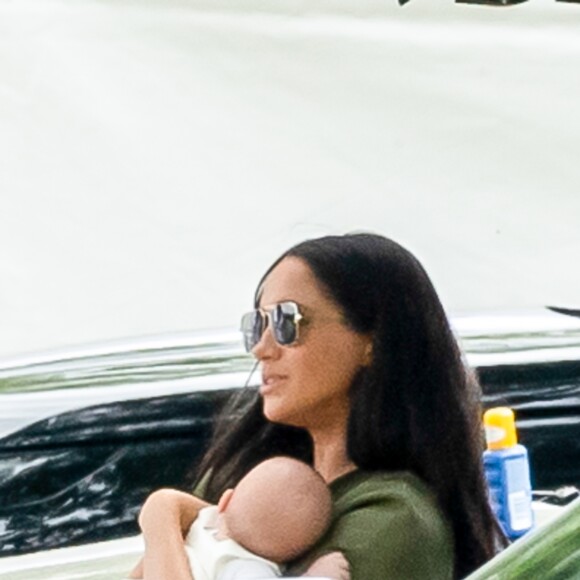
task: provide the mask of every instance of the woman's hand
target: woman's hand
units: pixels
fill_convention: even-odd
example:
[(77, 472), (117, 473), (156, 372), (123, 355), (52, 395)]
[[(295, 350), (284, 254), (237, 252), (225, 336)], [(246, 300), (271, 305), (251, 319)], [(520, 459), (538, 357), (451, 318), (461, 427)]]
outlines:
[(133, 569), (128, 576), (129, 579), (136, 580), (140, 580), (144, 578), (144, 558), (142, 557), (139, 561), (138, 563)]
[(184, 548), (184, 539), (200, 510), (209, 504), (192, 495), (172, 489), (161, 489), (151, 494), (147, 499), (140, 513), (139, 522), (145, 542), (145, 555), (143, 560), (144, 580), (192, 580), (192, 576), (187, 555)]
[(191, 525), (201, 509), (210, 505), (194, 496), (174, 489), (161, 489), (152, 493), (145, 502), (139, 515), (139, 524), (145, 536), (155, 534), (159, 527), (167, 525), (174, 530), (179, 530), (182, 538), (186, 536)]
[(327, 577), (333, 580), (351, 580), (349, 564), (345, 557), (342, 553), (337, 551), (325, 555), (316, 560), (302, 576), (311, 576)]

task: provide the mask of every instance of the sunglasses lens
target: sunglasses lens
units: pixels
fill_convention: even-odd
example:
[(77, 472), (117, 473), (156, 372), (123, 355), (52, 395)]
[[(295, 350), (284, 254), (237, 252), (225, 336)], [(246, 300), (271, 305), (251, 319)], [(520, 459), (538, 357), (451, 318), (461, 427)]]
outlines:
[(297, 318), (296, 320), (297, 311), (296, 307), (290, 303), (283, 303), (276, 306), (272, 313), (273, 328), (276, 340), (280, 345), (289, 345), (296, 341), (297, 337)]
[(300, 313), (296, 304), (292, 302), (285, 302), (277, 305), (266, 315), (259, 310), (255, 310), (244, 315), (241, 322), (241, 329), (243, 336), (244, 345), (247, 352), (251, 352), (260, 341), (270, 318), (272, 325), (272, 332), (277, 343), (283, 346), (289, 345), (295, 342), (298, 336), (298, 322), (300, 318)]
[(251, 352), (259, 341), (264, 331), (264, 324), (262, 315), (257, 311), (253, 311), (246, 314), (242, 317), (241, 328), (245, 348), (247, 352)]

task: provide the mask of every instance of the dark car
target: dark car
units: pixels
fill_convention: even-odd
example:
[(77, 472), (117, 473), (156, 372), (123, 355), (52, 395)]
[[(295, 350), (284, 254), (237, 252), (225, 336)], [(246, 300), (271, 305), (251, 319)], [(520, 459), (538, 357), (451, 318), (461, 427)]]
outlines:
[[(0, 557), (121, 537), (137, 533), (136, 516), (150, 490), (165, 486), (190, 489), (192, 472), (209, 438), (213, 418), (228, 397), (243, 388), (255, 389), (260, 379), (251, 358), (244, 353), (238, 333), (228, 331), (157, 336), (55, 351), (0, 362)], [(567, 484), (580, 486), (580, 319), (552, 312), (540, 311), (527, 314), (454, 317), (453, 322), (471, 364), (476, 367), (483, 386), (485, 407), (510, 405), (515, 411), (520, 440), (530, 451), (534, 488), (555, 488)]]

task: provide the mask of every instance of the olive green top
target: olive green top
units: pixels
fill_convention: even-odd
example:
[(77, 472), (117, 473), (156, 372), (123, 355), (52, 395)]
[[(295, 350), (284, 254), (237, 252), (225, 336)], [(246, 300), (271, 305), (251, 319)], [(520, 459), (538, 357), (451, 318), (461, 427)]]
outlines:
[(313, 549), (289, 565), (286, 576), (300, 575), (317, 558), (329, 552), (339, 551), (344, 554), (350, 565), (351, 580), (403, 580), (426, 579), (430, 580), (451, 579), (453, 575), (453, 544), (450, 526), (437, 504), (434, 495), (419, 478), (408, 472), (373, 472), (354, 471), (337, 479), (330, 484), (333, 501), (333, 513), (329, 530)]
[[(330, 552), (339, 551), (343, 553), (350, 565), (351, 580), (448, 580), (453, 578), (454, 555), (452, 534), (450, 526), (440, 509), (433, 493), (419, 478), (409, 472), (367, 472), (356, 470), (338, 478), (330, 483), (333, 505), (331, 523), (327, 532), (312, 549), (288, 565), (285, 576), (299, 576), (318, 558)], [(207, 483), (208, 473), (193, 492), (203, 498)]]

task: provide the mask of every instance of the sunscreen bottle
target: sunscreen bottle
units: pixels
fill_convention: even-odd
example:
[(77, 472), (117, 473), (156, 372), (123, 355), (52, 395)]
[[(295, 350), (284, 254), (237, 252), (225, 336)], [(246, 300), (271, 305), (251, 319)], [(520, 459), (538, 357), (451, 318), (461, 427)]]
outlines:
[(514, 414), (510, 408), (503, 407), (489, 409), (484, 415), (484, 423), (487, 445), (487, 449), (483, 455), (485, 473), (489, 489), (491, 506), (507, 537), (512, 540), (519, 538), (534, 526), (528, 454), (525, 447), (517, 443)]

